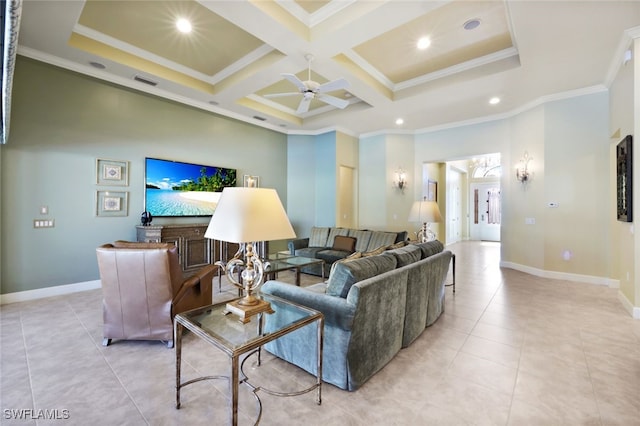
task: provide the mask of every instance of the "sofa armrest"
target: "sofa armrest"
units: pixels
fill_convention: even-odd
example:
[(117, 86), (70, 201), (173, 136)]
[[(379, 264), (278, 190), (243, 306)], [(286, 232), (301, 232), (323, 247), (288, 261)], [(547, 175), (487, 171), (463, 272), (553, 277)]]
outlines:
[(355, 313), (356, 307), (342, 298), (315, 292), (289, 284), (273, 280), (265, 283), (260, 289), (261, 292), (274, 295), (318, 311), (324, 315), (326, 324), (334, 326), (347, 331), (351, 330)]
[(304, 238), (302, 239), (295, 239), (288, 242), (288, 247), (291, 254), (295, 255), (295, 250), (308, 247), (309, 242), (309, 238)]

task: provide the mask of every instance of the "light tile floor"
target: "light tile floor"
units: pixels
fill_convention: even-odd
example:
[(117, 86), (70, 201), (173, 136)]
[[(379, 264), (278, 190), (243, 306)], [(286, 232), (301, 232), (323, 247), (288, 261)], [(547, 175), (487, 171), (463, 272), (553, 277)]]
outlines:
[[(260, 393), (264, 408), (262, 425), (640, 425), (640, 322), (627, 315), (617, 298), (617, 290), (586, 284), (540, 278), (512, 270), (499, 268), (499, 243), (464, 242), (448, 247), (457, 254), (457, 294), (447, 287), (446, 311), (440, 319), (359, 390), (350, 393), (325, 384), (322, 405), (316, 405), (314, 392), (294, 398), (280, 398)], [(0, 424), (131, 425), (228, 425), (226, 381), (199, 382), (183, 389), (181, 410), (174, 409), (175, 354), (161, 343), (121, 341), (102, 348), (101, 292), (97, 290), (41, 300), (7, 305), (0, 307), (0, 404), (2, 411)], [(185, 335), (182, 367), (185, 380), (202, 375), (228, 374), (229, 365), (227, 357), (191, 334)], [(251, 379), (268, 387), (291, 391), (314, 382), (308, 374), (267, 354), (262, 368), (249, 367)], [(250, 392), (241, 386), (240, 425), (250, 425), (255, 421), (256, 409)], [(51, 410), (64, 420), (13, 420), (13, 409)], [(225, 284), (220, 295), (215, 284), (215, 301), (232, 296), (234, 292)], [(318, 281), (315, 277), (303, 276), (303, 286)], [(281, 273), (280, 280), (293, 280), (292, 274)]]

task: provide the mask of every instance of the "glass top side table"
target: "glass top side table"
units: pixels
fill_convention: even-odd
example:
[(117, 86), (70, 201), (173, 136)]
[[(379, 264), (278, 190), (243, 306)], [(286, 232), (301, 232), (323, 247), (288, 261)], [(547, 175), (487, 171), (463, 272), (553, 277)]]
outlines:
[[(238, 394), (240, 382), (250, 387), (257, 402), (259, 423), (262, 412), (260, 400), (256, 392), (260, 390), (273, 395), (282, 396), (295, 396), (317, 390), (316, 403), (321, 404), (322, 353), (324, 318), (322, 313), (271, 295), (259, 294), (259, 297), (271, 303), (274, 314), (260, 314), (246, 324), (242, 324), (233, 314), (224, 315), (226, 302), (207, 306), (175, 315), (174, 331), (176, 358), (176, 408), (180, 409), (180, 391), (182, 387), (202, 380), (226, 378), (221, 376), (204, 376), (185, 382), (181, 382), (182, 331), (186, 328), (202, 339), (226, 353), (231, 360), (231, 370), (229, 380), (231, 424), (237, 425), (238, 417)], [(239, 357), (252, 351), (257, 351), (259, 366), (262, 345), (316, 321), (318, 330), (317, 351), (318, 372), (316, 383), (307, 389), (291, 393), (276, 392), (262, 386), (254, 387), (243, 372)], [(268, 333), (262, 332), (266, 315), (278, 315), (277, 328)]]

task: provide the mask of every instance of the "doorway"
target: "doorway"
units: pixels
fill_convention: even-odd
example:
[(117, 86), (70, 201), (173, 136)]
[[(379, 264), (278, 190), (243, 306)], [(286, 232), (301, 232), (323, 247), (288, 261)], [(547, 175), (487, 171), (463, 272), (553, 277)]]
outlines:
[(492, 182), (490, 183), (472, 183), (470, 186), (470, 203), (471, 209), (470, 232), (470, 236), (472, 240), (494, 241), (500, 241), (501, 213), (501, 191), (499, 182)]

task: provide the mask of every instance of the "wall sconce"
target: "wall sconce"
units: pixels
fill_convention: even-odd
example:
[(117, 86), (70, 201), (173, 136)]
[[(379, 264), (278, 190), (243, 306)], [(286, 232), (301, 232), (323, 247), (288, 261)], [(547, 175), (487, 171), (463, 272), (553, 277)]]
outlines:
[(516, 177), (519, 182), (526, 184), (531, 178), (531, 174), (528, 168), (529, 162), (533, 159), (529, 155), (527, 151), (525, 151), (524, 156), (518, 163), (516, 167)]
[(396, 181), (394, 182), (394, 186), (398, 188), (399, 190), (403, 192), (407, 185), (406, 174), (402, 169), (399, 169), (395, 172), (396, 176)]

